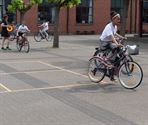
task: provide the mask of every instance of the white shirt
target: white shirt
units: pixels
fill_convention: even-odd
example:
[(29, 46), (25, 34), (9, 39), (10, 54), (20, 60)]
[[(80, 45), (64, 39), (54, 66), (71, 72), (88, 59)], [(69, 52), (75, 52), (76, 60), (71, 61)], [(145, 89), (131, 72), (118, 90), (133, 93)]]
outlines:
[(41, 30), (43, 31), (47, 31), (49, 27), (48, 26), (48, 22), (46, 22), (42, 24), (43, 29)]
[(111, 36), (115, 35), (117, 31), (117, 26), (114, 27), (112, 23), (112, 22), (108, 24), (107, 24), (102, 33), (100, 37), (100, 40), (103, 41), (112, 41), (112, 37)]
[(20, 25), (18, 29), (18, 32), (25, 33), (29, 31), (28, 27), (25, 25)]

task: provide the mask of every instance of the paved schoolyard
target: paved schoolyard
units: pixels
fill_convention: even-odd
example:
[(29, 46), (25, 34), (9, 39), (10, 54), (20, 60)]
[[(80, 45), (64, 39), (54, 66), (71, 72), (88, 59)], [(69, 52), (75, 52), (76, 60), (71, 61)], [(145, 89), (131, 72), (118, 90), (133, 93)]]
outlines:
[[(52, 43), (44, 41), (39, 43), (34, 42), (33, 38), (29, 37), (31, 48), (30, 53), (18, 52), (15, 47), (15, 42), (11, 43), (12, 51), (4, 51), (0, 50), (0, 121), (0, 125), (71, 125), (134, 125), (147, 125), (148, 122), (147, 117), (148, 113), (147, 88), (147, 78), (145, 77), (141, 86), (134, 91), (124, 89), (119, 83), (112, 83), (107, 79), (105, 79), (106, 83), (100, 86), (90, 82), (87, 76), (87, 70), (88, 60), (91, 56), (97, 43), (97, 36), (60, 36), (60, 48), (56, 49), (52, 48)], [(147, 44), (145, 43), (141, 43), (142, 50), (139, 56), (133, 58), (140, 63), (144, 70), (145, 75), (143, 76), (147, 76)]]

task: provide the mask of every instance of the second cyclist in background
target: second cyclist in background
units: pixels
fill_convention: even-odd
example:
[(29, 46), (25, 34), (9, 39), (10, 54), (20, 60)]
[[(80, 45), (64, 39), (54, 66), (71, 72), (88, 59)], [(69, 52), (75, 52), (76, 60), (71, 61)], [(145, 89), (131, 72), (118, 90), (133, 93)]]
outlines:
[(45, 22), (39, 26), (37, 27), (41, 28), (41, 31), (44, 36), (45, 34), (45, 38), (48, 38), (48, 33), (49, 25), (48, 27), (49, 22)]

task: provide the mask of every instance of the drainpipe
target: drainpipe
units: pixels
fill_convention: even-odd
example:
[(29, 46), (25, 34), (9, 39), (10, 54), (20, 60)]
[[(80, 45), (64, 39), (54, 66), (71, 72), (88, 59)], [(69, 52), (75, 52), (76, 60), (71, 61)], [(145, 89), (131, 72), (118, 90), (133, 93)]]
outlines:
[(138, 6), (137, 8), (138, 3), (137, 5), (137, 0), (135, 0), (135, 16), (134, 29), (135, 34), (137, 31), (137, 12)]
[(142, 31), (143, 19), (142, 20), (143, 16), (143, 0), (140, 0), (139, 7), (139, 37), (142, 37)]
[(132, 0), (130, 0), (130, 33), (132, 33), (132, 7), (133, 5)]
[(67, 16), (66, 29), (68, 35), (69, 33), (69, 7), (67, 7)]

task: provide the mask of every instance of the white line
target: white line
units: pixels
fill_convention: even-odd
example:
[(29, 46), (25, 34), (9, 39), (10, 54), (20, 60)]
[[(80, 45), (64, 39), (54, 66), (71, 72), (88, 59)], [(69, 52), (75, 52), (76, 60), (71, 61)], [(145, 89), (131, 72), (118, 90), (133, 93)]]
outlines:
[(45, 90), (59, 89), (62, 88), (68, 88), (77, 87), (89, 85), (93, 85), (94, 83), (90, 84), (77, 84), (71, 85), (59, 86), (47, 87), (39, 88), (25, 89), (20, 89), (16, 90), (6, 91), (0, 92), (0, 94), (5, 93), (11, 93), (24, 92), (32, 91)]
[(76, 72), (70, 71), (72, 70), (63, 69), (63, 68), (52, 65), (51, 64), (40, 61), (37, 62), (41, 62), (40, 63), (54, 68), (56, 68), (60, 70), (64, 71), (77, 75), (87, 78), (89, 77), (87, 76)]
[(36, 61), (29, 60), (31, 61), (18, 61), (6, 62), (1, 61), (0, 63), (29, 63), (34, 62), (38, 62), (38, 60)]
[(11, 90), (5, 86), (1, 83), (0, 82), (0, 87), (1, 87), (8, 91), (9, 92), (13, 91)]
[(37, 73), (48, 72), (56, 72), (54, 71), (58, 72), (56, 71), (62, 71), (58, 69), (55, 70), (49, 70), (35, 71), (28, 71), (20, 72), (22, 71), (18, 72), (20, 71), (16, 72), (6, 73), (0, 73), (0, 76), (7, 75), (11, 75), (23, 73), (29, 73), (27, 74), (31, 73), (29, 74), (33, 73)]
[[(86, 75), (81, 74), (81, 73), (74, 72), (70, 70), (69, 70), (59, 67), (52, 65), (51, 64), (40, 61), (37, 62), (41, 62), (39, 63), (52, 67), (56, 68), (60, 70), (68, 72), (73, 74), (87, 78), (89, 77)], [(102, 83), (106, 83), (108, 82), (102, 81), (100, 82)]]

